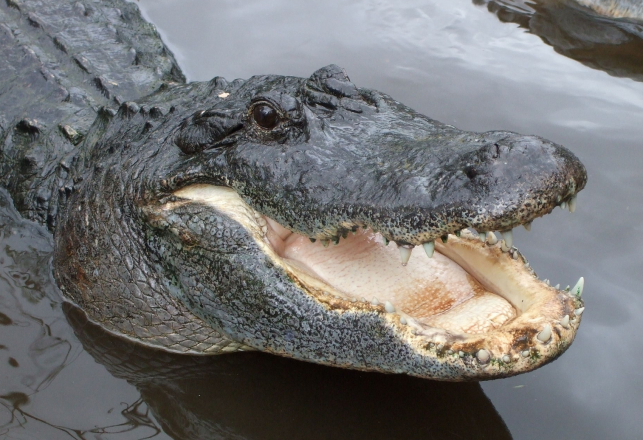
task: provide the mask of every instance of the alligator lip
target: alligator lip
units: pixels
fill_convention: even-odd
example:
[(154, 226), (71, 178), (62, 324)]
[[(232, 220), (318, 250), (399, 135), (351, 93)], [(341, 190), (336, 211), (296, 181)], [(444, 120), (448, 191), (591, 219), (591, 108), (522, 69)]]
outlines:
[(580, 323), (583, 306), (580, 296), (583, 286), (582, 277), (574, 288), (562, 290), (538, 279), (517, 248), (509, 248), (492, 233), (484, 234), (485, 242), (474, 231), (462, 230), (460, 236), (449, 235), (446, 243), (436, 242), (434, 254), (430, 259), (421, 247), (400, 249), (414, 250), (407, 264), (401, 265), (399, 250), (376, 233), (367, 229), (361, 229), (334, 244), (322, 243), (290, 231), (275, 221), (255, 211), (231, 188), (194, 184), (174, 192), (178, 197), (214, 207), (245, 227), (273, 263), (284, 269), (305, 293), (335, 312), (378, 313), (417, 352), (429, 356), (450, 356), (449, 364), (462, 363), (462, 377), (480, 379), (512, 375), (533, 369), (556, 358), (571, 344)]

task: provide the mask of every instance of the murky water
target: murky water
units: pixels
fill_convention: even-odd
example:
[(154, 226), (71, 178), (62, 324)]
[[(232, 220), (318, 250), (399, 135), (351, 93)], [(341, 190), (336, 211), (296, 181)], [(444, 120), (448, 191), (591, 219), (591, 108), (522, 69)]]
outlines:
[(264, 1), (144, 0), (139, 3), (147, 17), (157, 25), (191, 80), (206, 80), (216, 75), (232, 78), (268, 73), (306, 76), (330, 62), (343, 66), (356, 84), (381, 90), (431, 117), (467, 130), (506, 129), (543, 136), (570, 147), (588, 167), (589, 185), (580, 195), (575, 215), (560, 210), (534, 223), (532, 232), (516, 231), (515, 241), (540, 276), (565, 285), (574, 283), (581, 274), (586, 278), (584, 319), (575, 344), (557, 361), (531, 374), (481, 384), (445, 384), (399, 376), (359, 373), (316, 366), (259, 354), (230, 355), (209, 359), (172, 356), (115, 341), (84, 322), (78, 312), (62, 306), (48, 269), (51, 241), (45, 231), (19, 219), (0, 196), (0, 438), (15, 439), (273, 439), (396, 439), (400, 438), (643, 439), (643, 337), (643, 226), (643, 25), (594, 18), (564, 1), (540, 0), (538, 4), (460, 0), (336, 1)]

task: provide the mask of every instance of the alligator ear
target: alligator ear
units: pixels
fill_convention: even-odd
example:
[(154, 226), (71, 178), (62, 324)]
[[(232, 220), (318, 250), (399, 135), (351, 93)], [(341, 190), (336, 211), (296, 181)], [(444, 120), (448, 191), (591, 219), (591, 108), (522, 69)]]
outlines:
[(315, 71), (307, 81), (308, 88), (321, 92), (333, 95), (339, 98), (353, 98), (359, 95), (357, 88), (350, 80), (344, 69), (336, 65), (332, 64)]
[(174, 139), (175, 144), (186, 154), (195, 154), (207, 149), (223, 146), (235, 142), (229, 136), (244, 127), (236, 111), (235, 113), (217, 110), (209, 110), (207, 111), (199, 111), (183, 121)]

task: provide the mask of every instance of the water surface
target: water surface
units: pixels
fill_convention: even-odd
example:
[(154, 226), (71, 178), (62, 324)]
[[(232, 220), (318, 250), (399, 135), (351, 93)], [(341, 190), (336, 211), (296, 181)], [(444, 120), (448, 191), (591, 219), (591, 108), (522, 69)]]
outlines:
[(506, 129), (545, 137), (571, 148), (588, 167), (589, 183), (579, 197), (575, 215), (559, 210), (533, 224), (532, 232), (516, 230), (514, 242), (529, 259), (539, 276), (563, 285), (574, 284), (580, 275), (586, 278), (584, 318), (575, 343), (559, 360), (530, 374), (479, 384), (444, 384), (405, 377), (342, 371), (256, 354), (232, 355), (205, 360), (172, 356), (115, 341), (85, 323), (73, 310), (62, 306), (48, 269), (52, 241), (43, 230), (19, 219), (3, 200), (0, 210), (0, 439), (179, 439), (343, 438), (638, 439), (643, 437), (643, 383), (640, 365), (643, 360), (643, 237), (642, 230), (643, 206), (643, 87), (640, 57), (643, 27), (637, 23), (599, 19), (565, 1), (543, 0), (536, 3), (457, 0), (341, 1), (266, 1), (140, 0), (145, 16), (156, 24), (190, 80), (207, 80), (217, 75), (231, 79), (269, 73), (306, 76), (330, 62), (342, 66), (357, 85), (381, 90), (430, 117), (469, 130)]

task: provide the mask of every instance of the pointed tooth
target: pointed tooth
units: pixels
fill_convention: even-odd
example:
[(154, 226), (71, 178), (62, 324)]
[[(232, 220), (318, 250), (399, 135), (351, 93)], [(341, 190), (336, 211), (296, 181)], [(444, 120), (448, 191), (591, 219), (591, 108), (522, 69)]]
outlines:
[(561, 202), (559, 206), (562, 208), (560, 209), (564, 209), (563, 210), (567, 208), (567, 206), (566, 202)]
[(570, 212), (571, 213), (575, 212), (576, 209), (577, 195), (575, 195), (569, 200), (568, 207), (568, 208)]
[(324, 247), (328, 247), (329, 245), (329, 240), (327, 239), (322, 239), (321, 242), (323, 246)]
[(581, 316), (584, 311), (585, 307), (581, 307), (581, 308), (576, 309), (574, 312), (576, 316)]
[(523, 224), (524, 229), (528, 231), (531, 231), (532, 222), (528, 222), (528, 223)]
[(446, 235), (442, 235), (441, 238), (442, 242), (446, 244), (448, 240), (448, 234), (444, 234)]
[(364, 302), (368, 302), (367, 301), (365, 297), (361, 297), (360, 300), (360, 301), (366, 303)]
[(406, 266), (410, 258), (412, 250), (413, 249), (405, 246), (399, 246), (400, 255), (401, 259), (402, 266)]
[(484, 243), (485, 242), (487, 237), (487, 233), (485, 232), (479, 232), (479, 236), (480, 240)]
[(332, 238), (332, 241), (334, 245), (338, 245), (339, 243), (340, 238), (337, 236)]
[(570, 318), (569, 320), (569, 315), (565, 315), (561, 320), (560, 322), (561, 326), (567, 329), (569, 328), (569, 324)]
[(493, 245), (497, 244), (498, 240), (498, 239), (494, 233), (492, 232), (488, 232), (488, 235), (487, 242), (489, 245)]
[(428, 257), (431, 258), (433, 257), (435, 248), (435, 244), (434, 241), (430, 241), (430, 242), (425, 243), (424, 242), (423, 247)]
[(507, 231), (503, 232), (502, 231), (503, 238), (507, 247), (510, 248), (513, 246), (513, 235), (512, 230)]
[(584, 285), (584, 277), (580, 277), (575, 286), (570, 290), (570, 294), (572, 294), (578, 297), (581, 297), (583, 291)]
[(378, 299), (375, 297), (373, 297), (371, 301), (371, 304), (374, 305), (378, 305), (380, 304)]
[(560, 290), (560, 284), (557, 284), (555, 287), (555, 289)]
[(384, 305), (385, 309), (388, 313), (394, 313), (396, 310), (394, 306), (388, 301), (386, 301)]
[(314, 243), (316, 242), (316, 238), (309, 237), (311, 238), (308, 239), (312, 242), (310, 243)]
[(400, 323), (404, 325), (408, 324), (407, 323), (407, 320), (403, 315), (400, 319)]
[(550, 281), (549, 279), (545, 279), (544, 282), (545, 284), (549, 286), (550, 285)]
[(547, 324), (543, 329), (537, 336), (537, 338), (539, 341), (544, 343), (550, 340), (552, 335), (552, 329), (551, 325)]

